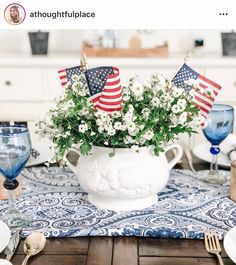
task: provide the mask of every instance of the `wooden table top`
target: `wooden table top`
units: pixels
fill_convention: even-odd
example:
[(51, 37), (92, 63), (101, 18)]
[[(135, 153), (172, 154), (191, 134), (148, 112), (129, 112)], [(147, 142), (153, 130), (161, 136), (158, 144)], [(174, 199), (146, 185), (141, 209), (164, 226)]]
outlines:
[[(139, 237), (80, 237), (76, 238), (47, 239), (46, 245), (43, 251), (36, 256), (31, 258), (28, 264), (35, 265), (50, 265), (54, 264), (59, 265), (175, 265), (213, 265), (218, 264), (217, 258), (213, 255), (207, 253), (205, 249), (203, 240), (177, 239), (147, 238)], [(24, 258), (23, 243), (22, 239), (12, 261), (13, 265), (20, 265)], [(210, 164), (194, 159), (196, 169), (208, 168)], [(234, 264), (228, 257), (223, 248), (222, 242), (221, 241), (223, 261), (225, 265)], [(177, 168), (188, 168), (184, 158), (182, 165), (177, 165)]]

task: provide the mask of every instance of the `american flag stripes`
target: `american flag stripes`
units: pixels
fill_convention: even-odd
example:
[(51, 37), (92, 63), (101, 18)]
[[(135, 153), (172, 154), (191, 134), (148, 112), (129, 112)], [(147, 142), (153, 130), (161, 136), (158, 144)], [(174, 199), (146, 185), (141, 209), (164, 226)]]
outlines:
[[(209, 79), (204, 76), (201, 75), (195, 71), (191, 68), (185, 63), (179, 70), (172, 81), (178, 87), (184, 88), (187, 92), (188, 91), (192, 89), (192, 87), (184, 82), (190, 79), (193, 79), (197, 81), (198, 85), (201, 89), (197, 91), (194, 100), (196, 104), (200, 110), (201, 113), (205, 118), (211, 109), (215, 99), (219, 92), (221, 88), (221, 86)], [(213, 92), (209, 96), (208, 92), (209, 90)]]
[(60, 80), (62, 86), (64, 87), (67, 83), (69, 80), (71, 84), (74, 82), (72, 78), (74, 74), (75, 75), (79, 75), (83, 72), (82, 71), (80, 66), (77, 66), (75, 67), (63, 69), (58, 71), (58, 73)]
[(122, 110), (122, 94), (120, 82), (119, 69), (115, 67), (96, 67), (98, 68), (93, 68), (86, 71), (85, 74), (86, 78), (89, 88), (91, 100), (94, 104), (95, 108), (110, 113), (116, 111)]

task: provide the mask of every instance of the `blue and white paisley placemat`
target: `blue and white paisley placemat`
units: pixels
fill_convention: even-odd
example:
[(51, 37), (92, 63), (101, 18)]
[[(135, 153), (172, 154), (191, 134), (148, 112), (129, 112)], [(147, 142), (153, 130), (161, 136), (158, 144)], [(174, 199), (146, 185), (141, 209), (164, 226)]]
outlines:
[[(23, 231), (23, 236), (27, 236), (30, 233), (35, 230), (41, 231), (48, 237), (104, 236), (140, 236), (182, 238), (202, 238), (204, 232), (211, 230), (217, 231), (221, 237), (231, 228), (236, 226), (236, 203), (228, 198), (228, 185), (222, 186), (204, 183), (196, 179), (196, 176), (191, 172), (187, 170), (172, 170), (170, 178), (168, 183), (164, 190), (158, 194), (159, 198), (158, 202), (153, 206), (143, 210), (126, 212), (117, 212), (105, 210), (99, 210), (88, 202), (86, 193), (81, 189), (75, 176), (68, 168), (53, 168), (39, 167), (37, 168), (28, 168), (23, 171), (23, 182), (24, 192), (17, 200), (17, 207), (22, 211), (26, 211), (31, 212), (34, 216), (34, 220), (28, 228)], [(0, 212), (3, 213), (7, 210), (7, 205), (6, 201), (0, 201)]]

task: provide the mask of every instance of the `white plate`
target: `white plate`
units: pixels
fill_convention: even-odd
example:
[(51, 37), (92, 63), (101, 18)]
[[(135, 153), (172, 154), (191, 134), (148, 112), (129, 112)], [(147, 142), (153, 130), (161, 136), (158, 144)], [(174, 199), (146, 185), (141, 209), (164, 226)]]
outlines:
[[(211, 145), (208, 143), (203, 143), (198, 145), (193, 148), (193, 154), (200, 159), (205, 161), (211, 163), (212, 157), (212, 155), (209, 150), (210, 150)], [(229, 168), (231, 164), (231, 162), (227, 157), (226, 155), (221, 152), (218, 155), (218, 165), (224, 167)]]
[(45, 143), (40, 145), (39, 143), (34, 143), (36, 144), (32, 144), (32, 148), (33, 148), (37, 151), (38, 151), (40, 155), (35, 158), (36, 157), (30, 156), (30, 157), (26, 165), (26, 167), (33, 166), (35, 166), (46, 162), (52, 158), (53, 157), (53, 153), (48, 144)]
[(236, 227), (230, 229), (226, 234), (224, 238), (224, 243), (223, 241), (224, 247), (224, 248), (227, 254), (234, 263), (236, 263)]
[(0, 220), (0, 236), (1, 234), (0, 239), (0, 253), (2, 252), (7, 245), (10, 239), (11, 233), (9, 228), (4, 222)]
[(43, 138), (39, 136), (40, 135), (34, 132), (37, 130), (37, 129), (34, 122), (28, 122), (28, 128), (30, 132), (31, 140), (32, 144), (32, 148), (39, 152), (40, 155), (35, 158), (32, 156), (31, 155), (26, 165), (26, 167), (31, 166), (35, 166), (46, 162), (51, 159), (54, 155), (52, 149), (51, 151), (50, 146), (52, 146), (52, 144), (47, 138)]

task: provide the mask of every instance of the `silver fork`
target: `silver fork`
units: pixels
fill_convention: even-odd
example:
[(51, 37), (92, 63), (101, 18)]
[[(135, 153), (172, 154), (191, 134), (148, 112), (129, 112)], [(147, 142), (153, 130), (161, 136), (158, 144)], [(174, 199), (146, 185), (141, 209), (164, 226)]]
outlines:
[(221, 247), (219, 242), (219, 238), (217, 234), (215, 233), (209, 232), (211, 233), (205, 233), (204, 239), (205, 243), (205, 247), (208, 253), (215, 254), (217, 257), (220, 265), (224, 265), (222, 259), (220, 255), (221, 251)]

